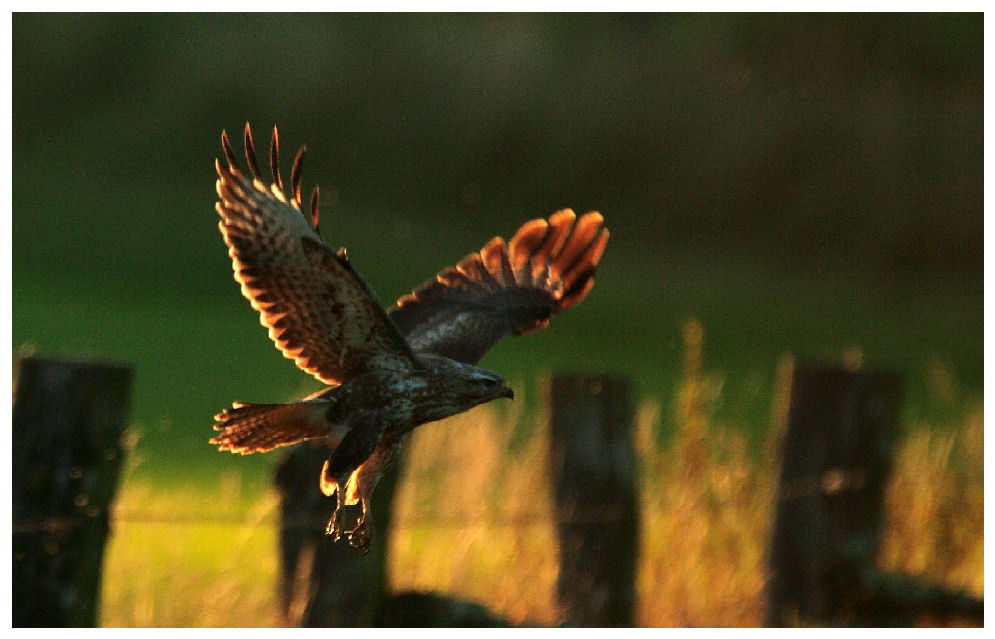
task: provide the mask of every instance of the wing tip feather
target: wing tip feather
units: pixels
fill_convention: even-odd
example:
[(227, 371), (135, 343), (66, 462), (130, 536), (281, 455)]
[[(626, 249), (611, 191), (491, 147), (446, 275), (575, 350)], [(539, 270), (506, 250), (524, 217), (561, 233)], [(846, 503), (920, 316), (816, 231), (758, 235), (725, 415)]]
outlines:
[(277, 126), (274, 123), (271, 140), (270, 149), (270, 163), (271, 173), (273, 177), (273, 185), (279, 192), (283, 200), (283, 188), (282, 177), (279, 168), (279, 139)]

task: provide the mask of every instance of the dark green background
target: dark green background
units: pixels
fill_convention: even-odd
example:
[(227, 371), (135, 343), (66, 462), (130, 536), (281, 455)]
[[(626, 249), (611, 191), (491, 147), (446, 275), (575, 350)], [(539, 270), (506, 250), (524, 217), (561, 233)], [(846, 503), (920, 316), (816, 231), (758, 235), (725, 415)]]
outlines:
[[(859, 345), (868, 362), (897, 367), (908, 375), (907, 420), (939, 423), (982, 390), (983, 24), (982, 15), (153, 15), (13, 15), (13, 347), (124, 359), (137, 365), (134, 419), (142, 435), (140, 472), (163, 474), (250, 468), (263, 464), (216, 454), (206, 445), (212, 414), (232, 401), (283, 401), (317, 387), (274, 350), (236, 287), (216, 225), (213, 160), (220, 155), (219, 133), (252, 122), (260, 143), (279, 124), (286, 172), (295, 147), (308, 144), (304, 187), (321, 182), (323, 234), (333, 247), (342, 246), (384, 301), (390, 301), (497, 234), (510, 235), (521, 222), (565, 207), (602, 210), (613, 235), (590, 299), (537, 336), (504, 343), (483, 361), (526, 388), (541, 371), (562, 368), (621, 371), (635, 376), (641, 392), (671, 405), (680, 371), (680, 322), (698, 316), (706, 328), (706, 366), (724, 381), (716, 415), (753, 431), (767, 426), (776, 358), (784, 351), (825, 357)], [(954, 376), (952, 395), (937, 389), (936, 366)]]

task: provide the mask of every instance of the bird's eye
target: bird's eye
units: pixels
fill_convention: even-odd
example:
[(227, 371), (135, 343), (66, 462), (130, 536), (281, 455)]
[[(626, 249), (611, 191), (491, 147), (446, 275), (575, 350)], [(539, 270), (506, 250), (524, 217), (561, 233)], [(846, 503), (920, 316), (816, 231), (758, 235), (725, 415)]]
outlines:
[(501, 383), (499, 379), (495, 377), (481, 375), (477, 377), (475, 381), (479, 384), (484, 387), (489, 387), (497, 385)]

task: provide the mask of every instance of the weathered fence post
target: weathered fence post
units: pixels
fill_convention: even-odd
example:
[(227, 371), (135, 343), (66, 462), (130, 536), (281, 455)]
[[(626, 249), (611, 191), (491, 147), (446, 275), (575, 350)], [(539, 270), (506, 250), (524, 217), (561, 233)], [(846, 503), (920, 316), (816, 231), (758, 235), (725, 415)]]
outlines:
[(280, 541), (281, 561), (280, 592), (281, 611), (287, 623), (309, 627), (366, 627), (375, 625), (386, 595), (386, 564), (389, 524), (395, 484), (402, 465), (400, 456), (394, 467), (382, 477), (374, 493), (369, 517), (373, 537), (370, 552), (364, 555), (344, 541), (334, 543), (332, 537), (324, 534), (326, 524), (335, 507), (335, 500), (321, 494), (318, 480), (322, 466), (330, 451), (321, 444), (308, 442), (294, 447), (278, 468), (275, 479), (281, 502)]
[(902, 381), (897, 373), (810, 364), (797, 365), (789, 374), (790, 394), (770, 554), (767, 625), (815, 624), (820, 625), (909, 625), (918, 613), (981, 615), (982, 603), (967, 596), (919, 583), (899, 575), (882, 574), (874, 568), (881, 535), (885, 484), (889, 474), (900, 404)]
[(554, 494), (560, 561), (557, 595), (569, 625), (592, 627), (633, 626), (636, 563), (638, 548), (638, 518), (635, 488), (635, 463), (631, 432), (634, 409), (631, 383), (626, 379), (607, 375), (555, 374), (550, 381), (551, 443), (550, 460)]
[(780, 480), (776, 496), (775, 520), (770, 555), (771, 574), (768, 586), (768, 625), (782, 626), (794, 621), (827, 625), (845, 613), (846, 603), (862, 569), (873, 564), (881, 532), (884, 487), (891, 465), (891, 453), (900, 403), (901, 379), (891, 372), (852, 369), (816, 364), (797, 364), (790, 373), (790, 397), (781, 456)]
[(12, 468), (13, 535), (12, 622), (16, 627), (95, 627), (97, 620), (104, 546), (109, 529), (109, 509), (115, 492), (122, 453), (120, 438), (127, 421), (132, 373), (131, 366), (104, 362), (31, 356), (20, 360), (16, 376), (12, 422), (13, 437)]

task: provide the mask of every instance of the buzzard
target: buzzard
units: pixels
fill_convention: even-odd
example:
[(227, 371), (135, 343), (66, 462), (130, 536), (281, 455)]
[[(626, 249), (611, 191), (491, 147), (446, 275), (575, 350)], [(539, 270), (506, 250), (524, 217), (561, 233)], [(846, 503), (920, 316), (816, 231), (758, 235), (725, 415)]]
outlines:
[[(219, 226), (231, 258), (236, 281), (282, 354), (329, 387), (297, 402), (285, 404), (237, 403), (215, 416), (217, 435), (209, 441), (221, 450), (248, 455), (312, 439), (323, 439), (331, 451), (319, 478), (322, 493), (336, 496), (336, 505), (325, 531), (365, 551), (371, 542), (366, 521), (372, 491), (414, 427), (450, 416), (498, 398), (513, 398), (513, 392), (499, 374), (475, 366), (485, 352), (503, 336), (527, 334), (545, 326), (552, 315), (578, 304), (592, 287), (594, 273), (609, 236), (600, 213), (591, 212), (578, 218), (572, 210), (561, 210), (548, 218), (525, 222), (508, 244), (499, 236), (385, 310), (352, 265), (344, 249), (333, 251), (318, 234), (318, 187), (313, 190), (308, 216), (301, 199), (302, 147), (294, 159), (288, 192), (279, 172), (278, 133), (274, 126), (270, 147), (271, 183), (263, 183), (248, 123), (244, 133), (245, 154), (251, 178), (241, 171), (226, 132), (220, 137), (228, 166), (216, 160)], [(362, 513), (348, 523), (342, 507), (359, 503)]]

